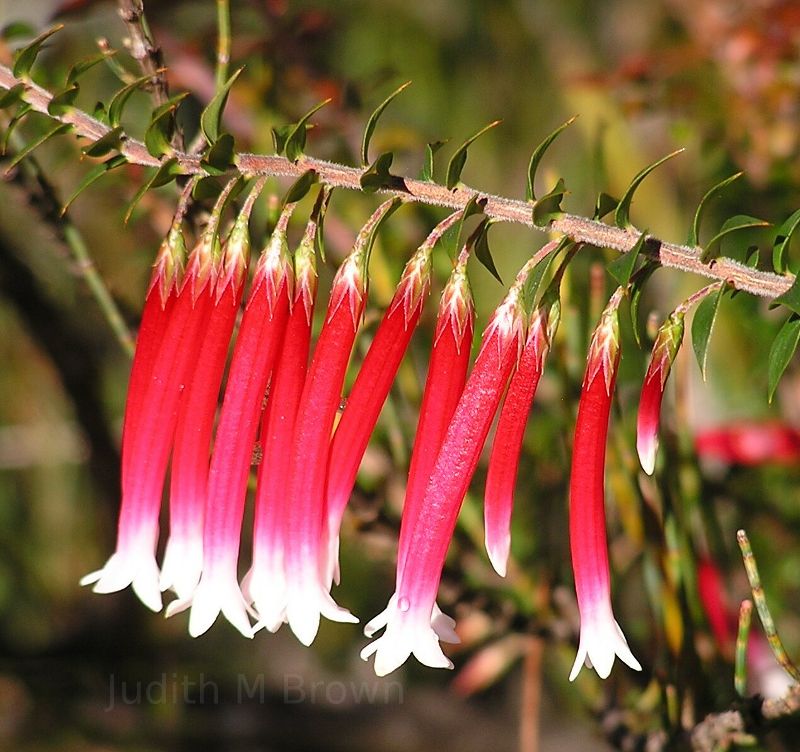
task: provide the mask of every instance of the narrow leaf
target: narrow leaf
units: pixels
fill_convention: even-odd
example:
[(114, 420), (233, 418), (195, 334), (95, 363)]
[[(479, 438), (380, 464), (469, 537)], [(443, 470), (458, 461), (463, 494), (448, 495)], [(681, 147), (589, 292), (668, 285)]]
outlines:
[(768, 366), (768, 398), (771, 403), (781, 377), (791, 361), (800, 341), (800, 318), (794, 313), (784, 324), (775, 339), (770, 350)]
[(447, 251), (448, 255), (452, 260), (456, 259), (460, 250), (461, 238), (463, 234), (464, 225), (467, 219), (471, 216), (482, 213), (485, 204), (485, 200), (480, 198), (479, 194), (475, 193), (470, 198), (462, 211), (461, 216), (458, 222), (450, 227), (441, 237), (440, 242), (443, 248)]
[(700, 368), (702, 377), (705, 382), (707, 374), (707, 359), (708, 347), (722, 297), (726, 290), (726, 286), (722, 285), (718, 292), (703, 299), (698, 306), (695, 312), (692, 323), (692, 346)]
[(19, 21), (15, 21), (4, 26), (0, 32), (0, 38), (6, 41), (14, 41), (12, 40), (32, 37), (35, 33), (35, 28), (26, 22)]
[(17, 51), (14, 55), (14, 61), (12, 70), (15, 77), (20, 78), (24, 78), (28, 76), (30, 69), (35, 61), (45, 41), (60, 30), (64, 28), (64, 24), (59, 24), (41, 34), (26, 46)]
[(396, 97), (410, 85), (412, 81), (407, 81), (399, 87), (384, 100), (371, 114), (367, 122), (363, 136), (361, 150), (361, 160), (362, 166), (367, 166), (369, 162), (368, 154), (370, 141), (378, 121), (383, 112), (392, 101)]
[(26, 102), (22, 102), (9, 122), (5, 129), (0, 146), (0, 153), (6, 153), (7, 151), (9, 142), (12, 134), (21, 121), (32, 111), (32, 106)]
[(800, 225), (800, 209), (792, 214), (778, 229), (776, 237), (773, 243), (773, 250), (772, 257), (774, 270), (780, 274), (785, 274), (788, 269), (786, 261), (786, 257), (792, 237)]
[(374, 192), (381, 189), (389, 187), (394, 177), (388, 172), (393, 160), (393, 155), (390, 151), (380, 155), (362, 174), (359, 179), (361, 187), (365, 192)]
[(704, 195), (699, 204), (695, 213), (694, 220), (687, 241), (687, 245), (694, 247), (699, 245), (699, 235), (701, 222), (704, 211), (710, 200), (744, 174), (742, 172), (738, 172), (715, 185)]
[(598, 196), (593, 215), (593, 219), (597, 220), (601, 220), (618, 206), (619, 200), (607, 193), (601, 192)]
[(205, 155), (201, 161), (201, 165), (205, 170), (211, 174), (222, 174), (233, 165), (234, 153), (234, 137), (230, 134), (224, 133), (219, 136), (217, 140), (210, 145)]
[(746, 215), (736, 215), (725, 222), (719, 232), (706, 245), (701, 256), (701, 261), (706, 264), (712, 259), (719, 255), (722, 241), (726, 236), (734, 232), (747, 229), (770, 226), (770, 223), (760, 219)]
[(287, 136), (284, 149), (285, 155), (290, 161), (295, 162), (303, 153), (306, 141), (307, 121), (319, 110), (333, 100), (328, 98), (314, 107), (307, 113), (292, 127)]
[(232, 86), (245, 68), (241, 67), (230, 76), (230, 77), (215, 95), (203, 111), (200, 120), (201, 129), (206, 139), (209, 144), (215, 144), (220, 137), (220, 130), (223, 112)]
[(273, 142), (276, 154), (284, 154), (286, 142), (294, 126), (290, 124), (291, 125), (286, 125), (274, 127), (271, 130)]
[(119, 166), (126, 163), (126, 158), (122, 155), (115, 155), (104, 162), (93, 167), (86, 175), (72, 194), (66, 201), (62, 207), (60, 213), (63, 216), (67, 211), (69, 207), (81, 193), (105, 174)]
[(634, 275), (629, 293), (629, 312), (635, 341), (637, 346), (641, 346), (641, 335), (639, 323), (639, 309), (643, 290), (645, 283), (649, 278), (657, 269), (661, 268), (659, 263), (651, 259), (646, 259), (644, 263)]
[(624, 287), (628, 285), (638, 257), (646, 240), (647, 232), (645, 229), (641, 234), (632, 249), (628, 252), (620, 255), (608, 264), (607, 268), (609, 272), (619, 284)]
[(89, 70), (116, 53), (112, 50), (107, 50), (86, 58), (77, 62), (70, 68), (67, 76), (66, 85), (68, 87), (77, 82), (80, 77)]
[(64, 114), (74, 108), (74, 104), (79, 91), (79, 87), (78, 83), (72, 83), (69, 87), (54, 95), (48, 104), (47, 110), (50, 115), (57, 117)]
[(108, 108), (108, 122), (113, 127), (119, 126), (124, 109), (131, 95), (136, 91), (146, 86), (151, 80), (151, 76), (142, 76), (119, 90), (112, 98)]
[(24, 148), (17, 152), (11, 161), (6, 171), (10, 170), (22, 161), (26, 157), (52, 137), (65, 133), (73, 128), (72, 124), (60, 123), (34, 140), (26, 144)]
[(532, 155), (529, 163), (526, 190), (526, 200), (530, 202), (536, 200), (535, 191), (535, 176), (540, 162), (546, 151), (552, 143), (560, 134), (565, 129), (575, 121), (578, 116), (573, 116), (553, 131), (537, 146)]
[(82, 152), (85, 156), (92, 157), (101, 157), (112, 151), (117, 151), (120, 149), (123, 137), (123, 128), (119, 126), (109, 131), (99, 139), (95, 141), (91, 144), (83, 148)]
[(787, 307), (796, 314), (800, 315), (800, 277), (795, 276), (791, 286), (786, 292), (776, 298), (770, 303), (769, 308), (772, 309), (780, 305)]
[(448, 139), (429, 143), (425, 146), (425, 158), (421, 173), (421, 179), (428, 182), (434, 182), (434, 161), (435, 155), (443, 145), (447, 143)]
[(145, 132), (144, 141), (149, 153), (156, 157), (160, 157), (173, 151), (171, 141), (175, 128), (175, 113), (182, 100), (189, 94), (184, 92), (172, 98), (165, 103), (157, 107)]
[(475, 241), (474, 250), (475, 256), (483, 265), (497, 280), (502, 286), (503, 282), (495, 265), (488, 242), (488, 232), (493, 223), (491, 219), (487, 219), (482, 224), (479, 232)]
[(559, 178), (553, 189), (541, 197), (533, 203), (532, 215), (533, 221), (536, 226), (542, 227), (547, 225), (554, 219), (562, 214), (561, 202), (565, 194), (567, 193), (563, 179)]
[(615, 211), (615, 223), (617, 227), (625, 229), (631, 226), (629, 215), (630, 209), (634, 194), (638, 187), (649, 174), (658, 167), (670, 159), (684, 151), (684, 149), (679, 149), (665, 156), (641, 170), (633, 179), (623, 195)]
[(135, 208), (148, 190), (165, 185), (181, 173), (181, 169), (176, 158), (173, 157), (163, 162), (159, 168), (153, 172), (151, 176), (140, 188), (129, 205), (124, 216), (123, 223), (127, 224)]
[(205, 176), (196, 182), (192, 190), (192, 197), (197, 201), (202, 201), (215, 200), (221, 192), (222, 186), (220, 182), (216, 176)]
[(309, 169), (302, 174), (292, 185), (289, 189), (284, 199), (284, 205), (297, 202), (306, 196), (312, 186), (319, 181), (319, 176), (313, 169)]
[(446, 174), (446, 187), (452, 190), (460, 181), (462, 172), (466, 162), (468, 147), (478, 138), (501, 123), (501, 120), (495, 120), (484, 127), (470, 137), (460, 146), (452, 156), (448, 164)]
[(18, 83), (11, 88), (5, 91), (0, 94), (0, 110), (23, 101), (22, 97), (25, 91), (25, 85), (22, 83)]

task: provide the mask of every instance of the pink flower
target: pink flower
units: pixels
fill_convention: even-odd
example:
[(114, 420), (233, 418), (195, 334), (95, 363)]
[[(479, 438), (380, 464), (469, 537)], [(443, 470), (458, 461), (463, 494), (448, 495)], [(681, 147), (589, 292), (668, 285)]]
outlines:
[(620, 355), (618, 309), (624, 289), (620, 287), (609, 302), (595, 331), (591, 342), (577, 415), (570, 482), (570, 544), (580, 617), (580, 635), (578, 651), (569, 679), (574, 680), (587, 658), (602, 679), (609, 675), (616, 655), (631, 668), (641, 671), (641, 666), (631, 652), (612, 612), (605, 520), (604, 491), (605, 456), (610, 409)]

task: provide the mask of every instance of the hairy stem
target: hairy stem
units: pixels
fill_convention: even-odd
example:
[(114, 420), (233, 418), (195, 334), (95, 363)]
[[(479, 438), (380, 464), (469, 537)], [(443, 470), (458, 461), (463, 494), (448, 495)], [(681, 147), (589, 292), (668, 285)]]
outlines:
[[(650, 236), (644, 250), (663, 266), (726, 282), (736, 289), (767, 298), (775, 298), (787, 291), (795, 280), (791, 275), (783, 276), (750, 268), (730, 258), (716, 258), (707, 263), (701, 261), (702, 248), (673, 244)], [(498, 220), (533, 226), (531, 205), (526, 202), (483, 193), (464, 185), (451, 190), (435, 183), (398, 177), (391, 187), (381, 192), (422, 203), (462, 210), (476, 193), (483, 203), (485, 214)], [(330, 186), (361, 191), (360, 178), (365, 170), (304, 156), (293, 162), (284, 157), (241, 153), (235, 157), (236, 168), (243, 174), (298, 177), (308, 170), (314, 170), (322, 182)], [(580, 216), (565, 213), (540, 230), (562, 233), (576, 241), (625, 253), (633, 249), (642, 233), (635, 229), (622, 229)], [(46, 112), (53, 95), (34, 83), (16, 78), (8, 67), (0, 66), (0, 88), (9, 89), (22, 82), (25, 86), (24, 100), (36, 111), (72, 125), (76, 134), (93, 141), (109, 132), (109, 127), (77, 108), (55, 117)], [(132, 164), (159, 167), (162, 161), (149, 154), (142, 142), (127, 137), (122, 143), (121, 152)], [(175, 150), (173, 156), (186, 174), (205, 174), (200, 157)]]

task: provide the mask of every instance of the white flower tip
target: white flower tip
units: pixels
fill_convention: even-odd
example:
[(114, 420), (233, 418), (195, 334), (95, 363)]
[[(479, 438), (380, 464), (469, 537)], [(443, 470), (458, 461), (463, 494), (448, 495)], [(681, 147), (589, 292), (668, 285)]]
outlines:
[(290, 628), (301, 643), (306, 646), (311, 646), (318, 632), (320, 621), (320, 612), (316, 604), (305, 601), (298, 602), (298, 598), (290, 598), (286, 610), (286, 617)]
[(165, 618), (170, 618), (190, 608), (192, 604), (192, 598), (184, 599), (177, 598), (168, 604), (165, 610)]
[(254, 634), (247, 612), (246, 604), (236, 581), (231, 582), (223, 581), (205, 581), (201, 580), (193, 596), (189, 621), (189, 634), (193, 637), (197, 637), (205, 633), (213, 624), (220, 613), (245, 637), (252, 639)]
[(487, 527), (485, 539), (485, 546), (491, 565), (500, 577), (505, 577), (507, 573), (507, 566), (510, 550), (510, 534), (506, 533), (501, 535), (492, 535)]
[[(372, 638), (377, 632), (386, 627), (389, 616), (389, 607), (376, 616), (365, 625), (363, 631), (364, 635), (368, 638)], [(363, 654), (362, 650), (362, 658), (366, 659)]]
[(598, 619), (590, 624), (582, 624), (578, 652), (569, 677), (569, 681), (574, 681), (583, 665), (587, 664), (595, 670), (600, 678), (605, 679), (610, 675), (616, 656), (634, 670), (641, 671), (642, 667), (632, 653), (621, 629), (612, 616), (610, 619)]
[(97, 593), (106, 594), (120, 591), (131, 585), (135, 593), (146, 606), (155, 612), (159, 612), (162, 608), (162, 602), (160, 590), (158, 586), (158, 569), (154, 558), (150, 555), (141, 554), (134, 556), (124, 556), (119, 553), (114, 553), (102, 569), (87, 575), (80, 580), (81, 585), (94, 584), (93, 591)]
[(653, 475), (655, 466), (657, 446), (657, 441), (655, 437), (649, 437), (637, 436), (637, 451), (640, 461), (641, 466), (645, 473), (649, 475)]
[(439, 640), (451, 644), (460, 644), (461, 640), (455, 630), (456, 624), (455, 620), (441, 611), (437, 604), (434, 604), (431, 619), (431, 624)]
[(176, 594), (180, 600), (190, 599), (199, 582), (202, 572), (202, 541), (197, 545), (177, 543), (173, 537), (167, 543), (159, 579), (159, 588), (163, 592), (171, 588)]
[(251, 568), (242, 580), (241, 590), (246, 602), (253, 605), (252, 611), (257, 623), (254, 628), (254, 632), (264, 628), (274, 634), (286, 620), (287, 591), (285, 579), (282, 572), (258, 570)]

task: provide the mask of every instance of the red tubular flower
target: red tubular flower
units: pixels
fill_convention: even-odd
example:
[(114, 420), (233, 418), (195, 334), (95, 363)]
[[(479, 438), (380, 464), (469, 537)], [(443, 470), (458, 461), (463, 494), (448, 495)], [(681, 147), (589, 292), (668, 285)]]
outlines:
[(545, 362), (560, 317), (560, 307), (557, 297), (554, 302), (548, 301), (533, 312), (530, 318), (527, 337), (517, 369), (513, 375), (501, 410), (491, 452), (486, 483), (484, 512), (486, 549), (493, 567), (501, 576), (505, 576), (510, 548), (510, 525), (513, 506), (513, 497), (523, 440), (528, 417)]
[[(399, 566), (395, 593), (390, 600), (386, 613), (369, 624), (371, 634), (385, 622), (386, 633), (362, 651), (364, 660), (375, 652), (375, 672), (384, 675), (398, 668), (412, 653), (427, 666), (452, 668), (452, 664), (442, 651), (438, 640), (457, 641), (452, 620), (437, 611), (435, 603), (443, 565), (459, 512), (502, 395), (518, 358), (524, 336), (525, 318), (520, 300), (523, 283), (531, 267), (526, 264), (505, 299), (494, 313), (483, 337), (481, 349), (447, 431), (426, 489), (424, 499), (406, 539), (408, 543), (401, 571)], [(408, 523), (404, 514), (403, 527)]]
[(436, 227), (406, 265), (393, 298), (377, 330), (354, 383), (332, 441), (327, 482), (327, 533), (329, 546), (328, 565), (329, 579), (338, 581), (338, 541), (342, 516), (353, 489), (358, 469), (380, 413), (420, 317), (425, 299), (430, 290), (431, 258), (434, 245), (444, 232), (461, 218), (461, 213), (457, 212), (447, 218)]
[(620, 287), (609, 302), (593, 335), (588, 357), (576, 422), (570, 483), (570, 548), (581, 622), (579, 648), (569, 679), (574, 680), (587, 657), (601, 678), (609, 676), (616, 655), (633, 669), (641, 670), (613, 616), (610, 592), (610, 579), (605, 522), (604, 489), (605, 456), (610, 409), (620, 355), (618, 309), (624, 289)]
[(324, 552), (325, 488), (331, 432), (341, 398), (341, 392), (349, 359), (365, 304), (367, 289), (367, 265), (370, 248), (379, 224), (398, 204), (392, 199), (380, 207), (361, 230), (353, 250), (340, 267), (333, 282), (325, 321), (317, 343), (300, 400), (291, 449), (288, 458), (289, 466), (286, 567), (288, 597), (285, 616), (293, 632), (303, 644), (310, 645), (317, 633), (321, 614), (335, 621), (357, 621), (350, 613), (336, 604), (330, 595), (325, 569), (326, 556)]
[(667, 379), (683, 338), (684, 330), (684, 311), (679, 309), (672, 313), (659, 330), (655, 340), (649, 365), (643, 382), (637, 418), (637, 450), (642, 468), (649, 475), (653, 474), (658, 443), (658, 434), (662, 401)]
[[(275, 632), (284, 621), (287, 598), (287, 581), (284, 563), (286, 534), (288, 467), (286, 459), (290, 451), (297, 410), (306, 377), (312, 324), (317, 287), (314, 241), (319, 219), (312, 215), (300, 245), (294, 255), (295, 277), (295, 293), (293, 305), (263, 418), (261, 431), (262, 457), (258, 472), (253, 540), (253, 563), (241, 586), (248, 601), (253, 602), (260, 621), (269, 631)], [(319, 211), (325, 210), (322, 204), (318, 204)]]
[(248, 477), (263, 399), (287, 323), (293, 276), (286, 240), (286, 229), (293, 205), (287, 205), (269, 242), (260, 257), (234, 349), (208, 476), (203, 539), (203, 567), (200, 581), (191, 599), (175, 600), (167, 609), (168, 616), (191, 606), (189, 634), (197, 637), (208, 630), (221, 612), (245, 637), (253, 636), (245, 602), (237, 582), (237, 564)]
[(113, 592), (131, 585), (144, 604), (157, 612), (161, 607), (158, 569), (155, 560), (162, 491), (175, 428), (180, 397), (201, 343), (201, 335), (210, 311), (214, 283), (211, 244), (206, 234), (190, 255), (185, 276), (169, 316), (163, 339), (152, 365), (147, 392), (138, 413), (134, 431), (125, 437), (127, 450), (130, 446), (130, 458), (123, 462), (124, 474), (116, 551), (102, 569), (83, 578), (82, 584), (94, 583), (95, 592)]
[(199, 580), (202, 568), (203, 522), (212, 434), (218, 399), (230, 342), (241, 302), (250, 249), (248, 225), (253, 204), (263, 186), (263, 180), (254, 188), (237, 219), (222, 253), (221, 269), (214, 292), (213, 304), (189, 385), (181, 400), (176, 428), (171, 468), (170, 499), (170, 534), (165, 551), (160, 580), (161, 590), (173, 588), (180, 601), (190, 598)]

